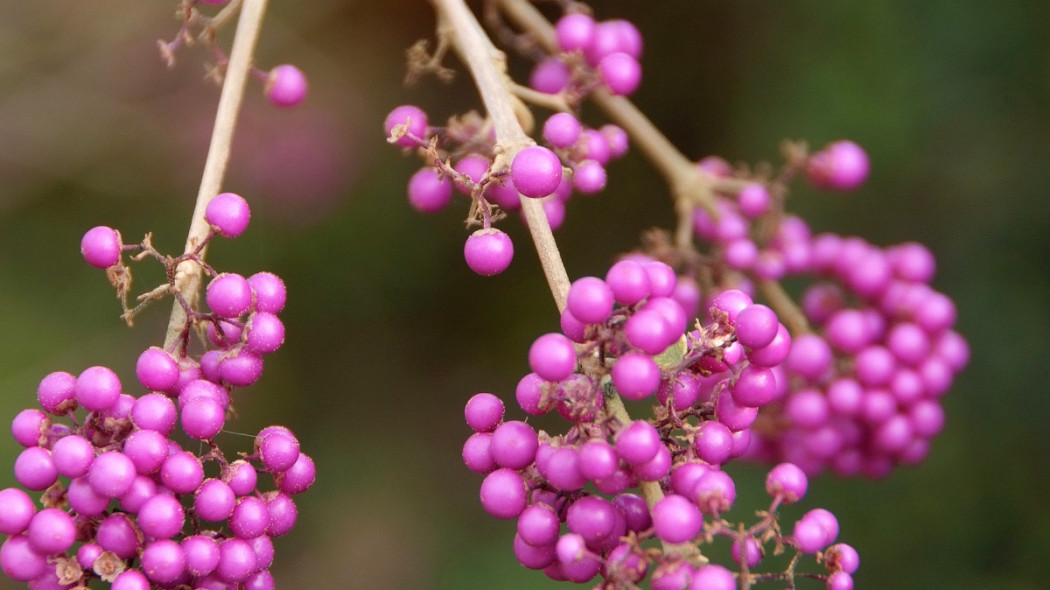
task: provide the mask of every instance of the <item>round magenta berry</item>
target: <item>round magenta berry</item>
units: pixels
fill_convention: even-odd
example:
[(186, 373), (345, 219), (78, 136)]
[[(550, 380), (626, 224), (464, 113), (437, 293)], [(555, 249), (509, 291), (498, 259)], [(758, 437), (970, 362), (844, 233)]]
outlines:
[(650, 292), (649, 276), (642, 264), (635, 260), (627, 259), (615, 263), (609, 270), (606, 275), (605, 281), (612, 291), (616, 302), (625, 305), (632, 305), (639, 302), (649, 296)]
[(224, 318), (235, 318), (247, 312), (252, 307), (253, 295), (249, 282), (243, 276), (233, 273), (221, 273), (211, 280), (206, 291), (206, 300), (210, 309), (217, 315)]
[(598, 64), (598, 68), (604, 82), (611, 92), (616, 95), (630, 95), (637, 89), (641, 81), (641, 67), (637, 60), (626, 53), (616, 52), (603, 57)]
[(85, 260), (94, 267), (104, 269), (119, 263), (122, 246), (121, 237), (118, 231), (106, 226), (97, 226), (87, 231), (84, 235), (81, 242), (81, 253)]
[(185, 514), (180, 502), (176, 497), (165, 494), (157, 494), (143, 503), (139, 510), (137, 517), (137, 522), (143, 533), (158, 539), (172, 537), (182, 529), (185, 519)]
[(238, 499), (234, 509), (229, 519), (228, 525), (232, 533), (236, 536), (243, 539), (251, 539), (264, 533), (269, 520), (269, 515), (264, 500), (254, 496), (246, 496)]
[(464, 416), (467, 423), (475, 432), (491, 432), (499, 425), (503, 418), (505, 408), (503, 402), (496, 396), (490, 393), (478, 393), (471, 397), (464, 408)]
[(511, 164), (511, 177), (515, 187), (522, 195), (535, 198), (545, 197), (553, 193), (558, 187), (562, 179), (563, 172), (561, 162), (557, 155), (547, 148), (540, 146), (530, 146), (518, 152)]
[(616, 435), (615, 448), (618, 455), (632, 465), (646, 463), (654, 458), (662, 444), (659, 432), (647, 421), (640, 420), (633, 422)]
[(285, 329), (283, 323), (275, 314), (267, 312), (256, 312), (250, 316), (245, 326), (246, 334), (245, 344), (249, 350), (259, 354), (269, 354), (276, 351), (283, 345), (285, 337)]
[(182, 451), (169, 455), (163, 462), (160, 471), (160, 482), (172, 491), (180, 494), (194, 492), (202, 483), (204, 474), (201, 460), (195, 455), (188, 451)]
[(689, 590), (735, 590), (738, 586), (735, 578), (731, 571), (724, 567), (716, 564), (711, 564), (699, 568), (693, 575), (692, 581)]
[(301, 70), (293, 65), (284, 64), (275, 67), (270, 71), (266, 81), (265, 93), (270, 102), (276, 106), (284, 108), (292, 107), (300, 103), (305, 98), (308, 88), (307, 79)]
[(58, 473), (50, 452), (46, 449), (39, 447), (30, 447), (23, 450), (16, 459), (14, 467), (14, 473), (17, 481), (24, 487), (32, 491), (41, 491), (46, 489), (57, 481)]
[(169, 354), (159, 347), (151, 347), (141, 354), (136, 363), (136, 375), (141, 383), (146, 389), (165, 392), (171, 391), (178, 382), (180, 371), (178, 364)]
[(544, 138), (553, 146), (557, 148), (568, 148), (575, 144), (579, 137), (581, 132), (581, 124), (571, 113), (556, 113), (548, 118), (544, 125), (542, 133)]
[(72, 479), (87, 474), (89, 468), (95, 457), (95, 450), (93, 445), (86, 439), (78, 435), (70, 434), (56, 441), (52, 447), (52, 459), (59, 474)]
[(289, 495), (279, 492), (269, 492), (263, 496), (269, 517), (269, 521), (266, 528), (265, 534), (270, 537), (279, 537), (291, 531), (297, 520), (297, 509), (294, 501)]
[(670, 543), (684, 543), (692, 540), (699, 534), (703, 525), (703, 518), (699, 508), (685, 497), (675, 494), (668, 494), (653, 506), (652, 513), (654, 532), (661, 540)]
[[(403, 125), (407, 133), (419, 139), (425, 139), (427, 135), (427, 129), (428, 121), (426, 113), (418, 107), (411, 105), (404, 105), (396, 108), (388, 114), (384, 122), (384, 132), (389, 138), (396, 126)], [(416, 141), (406, 135), (398, 138), (393, 143), (400, 147), (412, 147), (417, 145)]]
[(42, 379), (37, 390), (37, 398), (38, 402), (44, 410), (54, 415), (63, 415), (76, 408), (77, 404), (75, 397), (75, 387), (76, 377), (67, 372), (59, 371), (48, 374)]
[(0, 504), (4, 509), (0, 511), (0, 534), (12, 536), (18, 535), (26, 529), (36, 512), (35, 504), (28, 494), (18, 488), (7, 488), (0, 491)]
[(27, 536), (23, 535), (15, 535), (4, 541), (0, 548), (0, 569), (10, 578), (16, 581), (28, 582), (44, 574), (48, 568), (47, 557), (33, 549)]
[(776, 313), (767, 306), (760, 304), (753, 304), (740, 311), (733, 323), (738, 340), (745, 346), (752, 349), (756, 349), (764, 347), (771, 343), (776, 335), (779, 323)]
[(145, 430), (153, 430), (165, 435), (169, 435), (174, 426), (177, 413), (174, 403), (167, 396), (157, 393), (151, 393), (138, 398), (133, 405), (131, 411), (131, 419), (138, 428)]
[(264, 466), (271, 472), (281, 472), (286, 471), (294, 465), (300, 453), (300, 443), (291, 432), (286, 430), (263, 430), (256, 438), (255, 447)]
[(808, 487), (808, 479), (804, 471), (793, 463), (781, 463), (769, 471), (766, 481), (766, 491), (773, 498), (781, 497), (784, 505), (796, 502), (804, 496)]
[(867, 178), (870, 166), (867, 154), (861, 147), (852, 141), (841, 140), (831, 143), (819, 152), (812, 154), (807, 165), (807, 172), (810, 182), (819, 188), (846, 191), (854, 190), (864, 183)]
[(203, 397), (198, 397), (186, 403), (182, 409), (180, 420), (183, 429), (190, 437), (200, 440), (211, 440), (221, 431), (225, 421), (225, 409), (220, 403), (212, 399)]
[(223, 236), (232, 238), (241, 235), (247, 227), (250, 220), (251, 213), (248, 204), (244, 198), (234, 193), (221, 193), (213, 198), (208, 204), (205, 211), (205, 219), (211, 225)]
[(451, 182), (432, 168), (421, 168), (410, 179), (407, 191), (409, 203), (414, 209), (422, 213), (429, 214), (437, 213), (446, 207), (451, 200), (453, 192)]
[(229, 485), (221, 480), (215, 479), (209, 479), (204, 481), (194, 494), (194, 510), (197, 516), (206, 521), (219, 522), (226, 520), (232, 512), (236, 503), (236, 495)]
[(215, 572), (218, 578), (228, 584), (242, 582), (256, 571), (257, 559), (252, 546), (245, 540), (238, 538), (227, 538), (219, 545), (220, 555), (220, 560)]
[(312, 486), (316, 477), (316, 468), (313, 460), (307, 454), (300, 452), (296, 461), (292, 467), (286, 471), (274, 475), (274, 480), (280, 490), (285, 493), (292, 495), (304, 492)]
[(499, 425), (492, 433), (492, 438), (490, 442), (490, 454), (498, 466), (513, 469), (523, 469), (533, 463), (539, 444), (536, 431), (523, 421), (508, 421)]
[(91, 411), (103, 411), (108, 409), (116, 403), (121, 393), (121, 386), (118, 376), (109, 368), (101, 366), (95, 366), (84, 370), (78, 377), (75, 386), (75, 396), (80, 405)]
[(90, 467), (87, 476), (92, 489), (100, 495), (112, 498), (119, 497), (128, 491), (131, 487), (137, 474), (134, 462), (126, 454), (116, 451), (108, 451), (95, 458)]
[(556, 94), (565, 89), (571, 79), (572, 74), (570, 69), (559, 57), (554, 56), (543, 59), (535, 66), (530, 74), (529, 86), (537, 91), (550, 94)]
[(149, 543), (144, 549), (141, 558), (142, 569), (150, 580), (163, 584), (174, 582), (185, 572), (186, 558), (184, 550), (180, 544), (169, 539), (161, 539)]
[(588, 324), (597, 324), (605, 322), (611, 313), (614, 303), (613, 292), (604, 281), (596, 277), (583, 277), (573, 282), (569, 289), (567, 297), (567, 307), (574, 317)]
[(96, 531), (95, 540), (102, 549), (115, 553), (120, 559), (127, 559), (136, 554), (139, 549), (142, 540), (141, 535), (142, 531), (132, 523), (130, 516), (121, 512), (114, 512), (102, 520)]
[(283, 308), (286, 302), (286, 288), (283, 281), (277, 276), (268, 272), (260, 272), (254, 274), (247, 279), (254, 295), (255, 305), (254, 309), (258, 312), (279, 313)]
[(246, 387), (257, 381), (263, 372), (264, 362), (261, 356), (247, 349), (243, 349), (235, 355), (223, 358), (219, 364), (220, 375), (224, 381), (236, 387)]
[(659, 368), (653, 360), (647, 355), (635, 352), (629, 352), (618, 358), (612, 370), (612, 381), (616, 388), (623, 397), (633, 400), (640, 400), (648, 398), (656, 392), (660, 385), (661, 374)]
[(596, 23), (590, 15), (579, 13), (570, 13), (560, 18), (555, 24), (555, 38), (558, 46), (563, 52), (586, 51), (594, 41)]
[(23, 410), (16, 415), (11, 424), (11, 432), (14, 440), (24, 447), (42, 446), (46, 440), (46, 435), (51, 426), (51, 422), (45, 413), (39, 410), (30, 408)]
[(498, 467), (490, 452), (492, 436), (491, 432), (476, 432), (465, 441), (462, 450), (462, 457), (465, 465), (472, 471), (476, 473), (485, 474), (489, 473)]
[(483, 276), (491, 276), (503, 272), (510, 264), (514, 254), (513, 244), (509, 236), (500, 230), (493, 228), (476, 230), (466, 241), (464, 248), (464, 257), (469, 267), (476, 273)]
[(508, 519), (518, 517), (527, 505), (526, 487), (521, 475), (513, 469), (501, 468), (489, 474), (482, 482), (480, 492), (480, 497), (483, 508), (490, 514), (498, 518)]
[(573, 373), (576, 363), (576, 356), (573, 343), (566, 336), (556, 333), (548, 333), (536, 339), (530, 348), (529, 355), (530, 368), (542, 378), (548, 381), (560, 381), (567, 378)]

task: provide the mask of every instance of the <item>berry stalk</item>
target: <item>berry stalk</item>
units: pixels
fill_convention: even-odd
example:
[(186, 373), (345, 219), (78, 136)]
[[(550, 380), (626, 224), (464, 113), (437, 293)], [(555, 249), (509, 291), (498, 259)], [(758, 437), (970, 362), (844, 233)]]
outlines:
[[(232, 141), (246, 85), (252, 67), (254, 51), (268, 0), (244, 0), (237, 26), (227, 67), (202, 178), (185, 246), (185, 253), (195, 252), (203, 243), (211, 230), (210, 225), (205, 219), (205, 211), (208, 204), (220, 192), (229, 160)], [(201, 265), (189, 259), (176, 268), (175, 289), (192, 307), (198, 300), (202, 269)], [(169, 349), (176, 341), (186, 326), (187, 314), (181, 303), (177, 300), (173, 305), (163, 348)], [(197, 258), (204, 260), (206, 247), (197, 252)]]

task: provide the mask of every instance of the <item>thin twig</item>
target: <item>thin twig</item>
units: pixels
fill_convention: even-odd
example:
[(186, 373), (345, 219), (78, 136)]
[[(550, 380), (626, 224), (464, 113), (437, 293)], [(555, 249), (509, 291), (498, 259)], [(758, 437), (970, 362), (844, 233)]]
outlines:
[[(233, 136), (246, 85), (253, 62), (253, 54), (268, 0), (244, 0), (233, 42), (226, 74), (219, 101), (212, 137), (184, 251), (197, 253), (197, 258), (203, 260), (206, 248), (201, 247), (211, 228), (204, 218), (206, 206), (220, 191), (228, 164)], [(201, 265), (188, 259), (177, 267), (175, 280), (176, 290), (192, 307), (198, 301), (201, 279)], [(186, 326), (187, 314), (181, 303), (176, 301), (173, 306), (165, 339), (165, 349), (169, 349), (179, 339)]]

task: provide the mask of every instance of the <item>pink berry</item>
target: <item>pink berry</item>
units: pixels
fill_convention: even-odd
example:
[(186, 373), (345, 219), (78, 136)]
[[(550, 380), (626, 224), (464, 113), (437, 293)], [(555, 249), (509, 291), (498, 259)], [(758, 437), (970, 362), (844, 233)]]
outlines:
[(500, 230), (493, 228), (476, 230), (467, 240), (464, 247), (464, 257), (469, 267), (479, 275), (490, 276), (503, 272), (509, 265), (513, 257), (513, 244), (509, 236)]
[(222, 273), (215, 277), (208, 285), (205, 296), (209, 307), (217, 315), (224, 318), (236, 318), (250, 310), (253, 302), (253, 296), (250, 284), (243, 276), (233, 273)]
[(98, 226), (89, 230), (84, 235), (81, 242), (81, 253), (85, 260), (94, 267), (104, 269), (119, 263), (122, 244), (119, 232), (106, 226)]
[(637, 89), (641, 81), (641, 67), (636, 59), (625, 53), (617, 52), (603, 57), (598, 65), (603, 81), (612, 93), (616, 95), (630, 95)]
[[(384, 122), (384, 131), (389, 138), (396, 126), (403, 125), (407, 133), (420, 139), (425, 139), (427, 134), (428, 119), (426, 113), (418, 107), (411, 105), (404, 105), (396, 108), (389, 113)], [(417, 145), (415, 140), (405, 135), (392, 142), (399, 147), (412, 147)]]
[(213, 198), (206, 207), (205, 214), (206, 221), (217, 229), (221, 235), (232, 238), (241, 235), (247, 227), (250, 219), (250, 209), (245, 199), (235, 193), (221, 193)]
[(307, 79), (300, 69), (293, 65), (284, 64), (277, 66), (270, 71), (266, 82), (265, 93), (270, 102), (276, 106), (284, 108), (292, 107), (298, 104), (305, 98), (308, 88)]
[(868, 156), (861, 147), (852, 141), (842, 140), (832, 143), (810, 157), (807, 168), (807, 173), (810, 181), (819, 188), (846, 191), (854, 190), (864, 183), (867, 178), (870, 166)]
[(553, 193), (558, 187), (562, 179), (562, 169), (561, 162), (557, 155), (547, 148), (540, 146), (531, 146), (520, 151), (515, 157), (511, 165), (511, 177), (515, 187), (522, 195), (535, 198), (545, 197)]
[(422, 213), (431, 214), (439, 212), (451, 201), (452, 193), (452, 183), (447, 179), (431, 168), (422, 168), (411, 177), (407, 191), (410, 205), (416, 210)]

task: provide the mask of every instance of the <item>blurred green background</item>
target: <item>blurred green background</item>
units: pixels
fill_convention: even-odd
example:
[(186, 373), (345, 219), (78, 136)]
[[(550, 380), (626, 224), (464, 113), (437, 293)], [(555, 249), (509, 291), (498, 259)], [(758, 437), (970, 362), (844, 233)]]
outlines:
[[(936, 287), (954, 297), (973, 360), (945, 401), (948, 423), (925, 463), (876, 482), (823, 477), (812, 482), (806, 507), (826, 506), (839, 516), (843, 538), (862, 552), (856, 588), (1045, 588), (1050, 582), (1050, 391), (1046, 384), (1050, 186), (1050, 3), (1029, 1), (733, 2), (724, 0), (594, 1), (597, 17), (632, 19), (645, 35), (644, 82), (635, 100), (687, 155), (753, 162), (775, 159), (781, 138), (806, 138), (814, 146), (845, 137), (867, 147), (874, 167), (868, 186), (848, 196), (797, 190), (792, 203), (817, 229), (864, 236), (877, 244), (923, 240), (938, 256)], [(227, 185), (253, 202), (253, 224), (239, 240), (214, 244), (209, 260), (219, 268), (248, 274), (267, 269), (285, 277), (289, 290), (286, 346), (268, 360), (263, 380), (237, 397), (238, 418), (226, 427), (247, 434), (275, 421), (293, 428), (319, 467), (318, 483), (300, 499), (298, 529), (279, 541), (274, 572), (281, 588), (460, 589), (566, 588), (517, 565), (510, 548), (514, 525), (485, 516), (476, 498), (480, 478), (461, 465), (462, 405), (474, 392), (491, 391), (511, 403), (533, 337), (557, 327), (556, 313), (523, 230), (514, 219), (504, 223), (518, 245), (515, 263), (499, 278), (473, 276), (462, 261), (464, 201), (431, 219), (410, 212), (403, 189), (418, 164), (384, 143), (381, 120), (392, 107), (406, 102), (424, 105), (435, 122), (478, 104), (462, 71), (451, 86), (428, 79), (412, 89), (402, 86), (405, 48), (433, 32), (433, 14), (427, 2), (316, 1), (272, 4), (256, 55), (261, 68), (295, 62), (311, 79), (311, 95), (296, 111), (275, 111), (262, 99), (260, 83), (250, 88)], [(119, 228), (130, 242), (152, 230), (157, 247), (173, 253), (182, 248), (219, 90), (201, 78), (210, 54), (200, 46), (179, 52), (175, 70), (167, 71), (156, 54), (155, 39), (175, 36), (174, 2), (41, 2), (7, 3), (0, 24), (0, 417), (34, 405), (36, 384), (47, 372), (111, 365), (135, 394), (134, 362), (141, 349), (161, 341), (168, 305), (157, 305), (128, 330), (103, 274), (82, 263), (77, 246), (85, 229), (102, 223)], [(634, 154), (610, 167), (610, 187), (598, 198), (573, 201), (558, 239), (571, 277), (602, 273), (617, 254), (635, 246), (640, 230), (672, 223), (667, 190), (644, 161)], [(763, 469), (742, 464), (731, 471), (739, 482), (738, 517), (759, 507)], [(140, 292), (162, 280), (158, 268), (143, 263), (134, 268)], [(0, 465), (10, 466), (20, 448), (8, 436), (0, 445)], [(230, 435), (222, 443), (246, 451), (251, 439)], [(14, 485), (10, 468), (2, 469), (0, 487)]]

